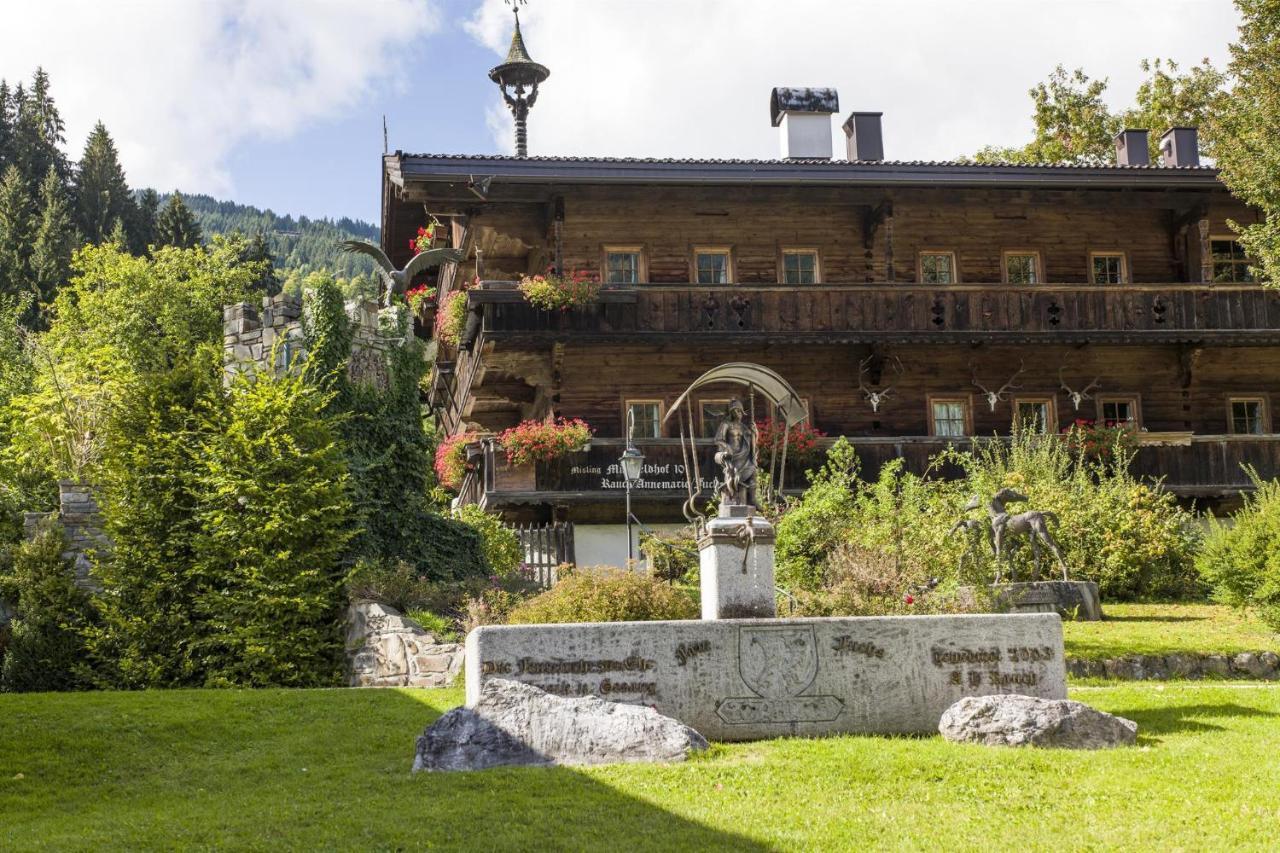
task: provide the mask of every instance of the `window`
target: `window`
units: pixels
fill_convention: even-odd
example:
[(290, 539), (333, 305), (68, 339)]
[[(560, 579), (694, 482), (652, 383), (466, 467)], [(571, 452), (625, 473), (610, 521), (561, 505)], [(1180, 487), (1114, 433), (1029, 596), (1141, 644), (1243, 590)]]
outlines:
[(714, 400), (703, 400), (699, 401), (700, 423), (700, 431), (701, 437), (708, 438), (714, 437), (715, 433), (725, 414), (729, 403), (729, 399), (718, 399)]
[(1122, 284), (1128, 281), (1126, 258), (1123, 252), (1095, 252), (1090, 254), (1091, 279), (1094, 284)]
[(633, 428), (632, 436), (637, 439), (650, 438), (657, 438), (661, 436), (662, 416), (662, 405), (660, 401), (652, 400), (628, 400), (625, 407), (624, 436), (630, 424)]
[(816, 250), (787, 249), (782, 252), (782, 284), (813, 284), (818, 282), (818, 254)]
[(969, 407), (967, 398), (939, 398), (930, 398), (930, 431), (932, 435), (942, 437), (963, 437), (969, 433), (968, 424)]
[(919, 260), (919, 279), (921, 283), (934, 284), (953, 284), (957, 282), (955, 258), (954, 253), (930, 251), (920, 253)]
[(1210, 239), (1210, 252), (1212, 260), (1213, 282), (1250, 282), (1254, 281), (1250, 268), (1250, 262), (1241, 244), (1235, 239), (1223, 237)]
[(1117, 426), (1128, 426), (1137, 427), (1139, 423), (1139, 416), (1138, 401), (1136, 397), (1108, 397), (1098, 397), (1099, 419), (1104, 426), (1112, 427)]
[(1015, 427), (1022, 429), (1029, 429), (1034, 432), (1042, 434), (1057, 430), (1057, 419), (1055, 402), (1053, 397), (1015, 397), (1014, 411), (1016, 420)]
[(1267, 422), (1266, 399), (1259, 397), (1240, 397), (1229, 399), (1229, 413), (1231, 430), (1232, 434), (1264, 434), (1268, 431)]
[(605, 247), (605, 283), (612, 284), (637, 284), (643, 279), (642, 254), (640, 247)]
[(1006, 251), (1003, 255), (1003, 264), (1006, 283), (1023, 285), (1040, 283), (1042, 278), (1040, 266), (1040, 256), (1037, 251)]
[(726, 248), (708, 248), (704, 249), (695, 249), (694, 255), (695, 275), (695, 281), (699, 284), (728, 284), (732, 279), (730, 250)]

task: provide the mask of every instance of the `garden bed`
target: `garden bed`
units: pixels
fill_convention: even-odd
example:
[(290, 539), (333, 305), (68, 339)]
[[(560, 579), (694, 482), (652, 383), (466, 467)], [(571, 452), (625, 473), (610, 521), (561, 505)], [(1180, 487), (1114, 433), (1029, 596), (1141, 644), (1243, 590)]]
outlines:
[(1072, 688), (1073, 697), (1140, 722), (1138, 748), (1098, 753), (1002, 750), (946, 743), (939, 738), (842, 737), (720, 745), (684, 765), (495, 770), (472, 774), (409, 776), (414, 738), (426, 724), (462, 699), (459, 690), (189, 691), (0, 696), (0, 847), (7, 849), (242, 847), (281, 849), (355, 848), (542, 849), (839, 849), (884, 846), (990, 849), (994, 839), (1006, 846), (1151, 847), (1244, 847), (1265, 844), (1280, 819), (1280, 763), (1257, 760), (1280, 749), (1280, 685), (1171, 683)]

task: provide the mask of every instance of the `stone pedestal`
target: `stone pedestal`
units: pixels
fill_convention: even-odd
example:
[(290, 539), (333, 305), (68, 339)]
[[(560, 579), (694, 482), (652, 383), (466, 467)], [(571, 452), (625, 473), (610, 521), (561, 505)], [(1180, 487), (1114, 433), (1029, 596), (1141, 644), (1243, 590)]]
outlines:
[(772, 618), (777, 616), (774, 576), (774, 548), (775, 536), (773, 528), (763, 517), (752, 514), (753, 508), (742, 506), (723, 506), (719, 516), (708, 523), (703, 537), (699, 541), (702, 620), (738, 618)]
[(1100, 602), (1100, 593), (1096, 583), (1089, 581), (1038, 581), (1032, 582), (999, 584), (992, 587), (998, 607), (1005, 611), (1022, 613), (1047, 612), (1082, 621), (1100, 621), (1103, 617)]

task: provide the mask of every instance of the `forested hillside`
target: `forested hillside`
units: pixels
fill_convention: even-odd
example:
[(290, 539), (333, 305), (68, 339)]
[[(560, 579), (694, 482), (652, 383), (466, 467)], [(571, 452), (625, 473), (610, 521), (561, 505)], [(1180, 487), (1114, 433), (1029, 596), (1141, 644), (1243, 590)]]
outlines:
[[(229, 235), (239, 233), (252, 237), (260, 234), (265, 240), (277, 275), (286, 289), (296, 290), (307, 274), (317, 270), (326, 270), (341, 279), (368, 278), (375, 266), (367, 256), (343, 252), (340, 247), (341, 240), (360, 239), (379, 242), (379, 228), (373, 224), (344, 217), (337, 220), (313, 219), (304, 216), (278, 215), (272, 211), (228, 201), (220, 201), (208, 195), (184, 195), (183, 198), (207, 239), (220, 234)], [(161, 202), (167, 201), (167, 196), (161, 196)]]

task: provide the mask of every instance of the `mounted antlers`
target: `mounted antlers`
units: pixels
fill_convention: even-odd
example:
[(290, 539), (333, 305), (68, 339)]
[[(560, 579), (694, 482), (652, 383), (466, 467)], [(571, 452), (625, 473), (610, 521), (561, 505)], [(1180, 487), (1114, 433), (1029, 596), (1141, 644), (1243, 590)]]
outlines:
[(1014, 385), (1014, 381), (1025, 369), (1025, 363), (1020, 361), (1020, 367), (1000, 389), (993, 392), (980, 383), (977, 378), (976, 370), (973, 370), (972, 383), (980, 389), (989, 406), (990, 410), (994, 412), (997, 404), (1005, 399), (1009, 391), (1017, 389), (1021, 386)]
[[(888, 386), (883, 389), (871, 390), (863, 381), (863, 377), (867, 372), (868, 367), (877, 356), (874, 353), (859, 362), (858, 386), (871, 406), (873, 413), (878, 413), (879, 405), (885, 401), (891, 394), (892, 385)], [(894, 358), (895, 365), (898, 373), (902, 372), (901, 362)]]
[(1073, 391), (1065, 382), (1062, 375), (1065, 368), (1060, 368), (1059, 375), (1061, 386), (1073, 404), (1073, 409), (1078, 411), (1081, 403), (1092, 398), (1088, 392), (1093, 389), (1101, 387), (1097, 377), (1088, 385), (1079, 391)]

